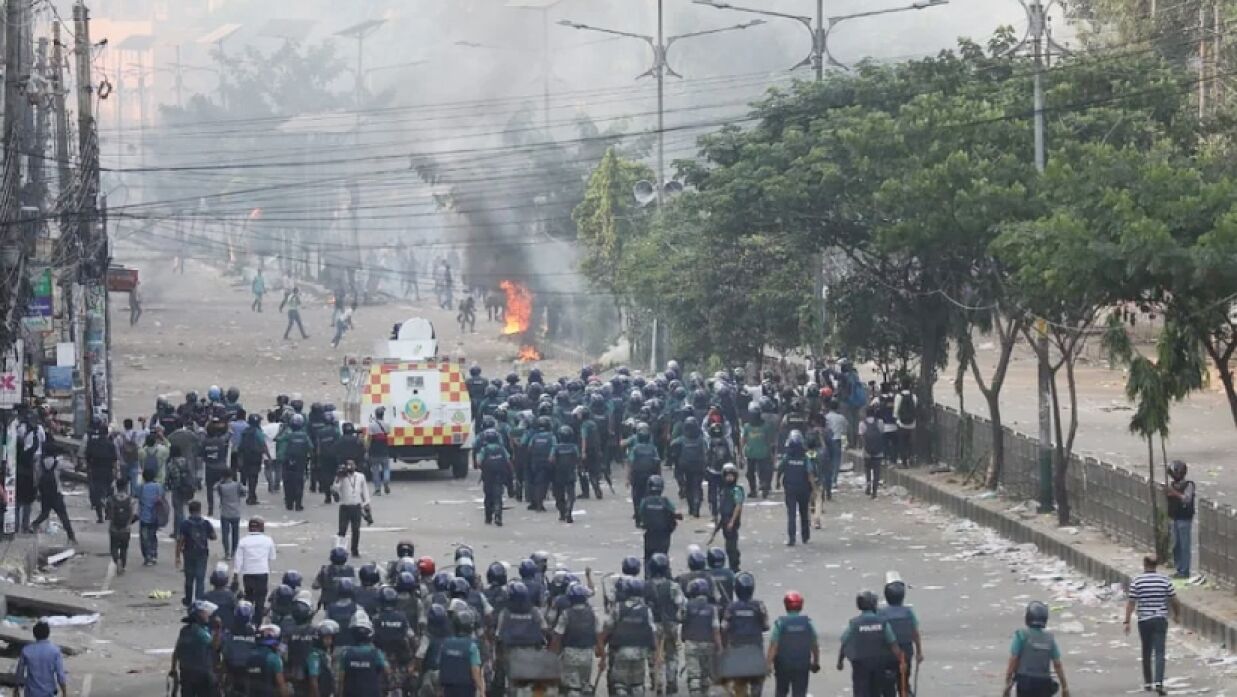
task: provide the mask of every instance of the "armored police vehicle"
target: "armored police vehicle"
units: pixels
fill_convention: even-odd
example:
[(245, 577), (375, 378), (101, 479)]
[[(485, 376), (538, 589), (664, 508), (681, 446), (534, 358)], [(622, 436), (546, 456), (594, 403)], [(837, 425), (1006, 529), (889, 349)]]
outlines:
[[(411, 463), (434, 460), (440, 470), (450, 470), (456, 479), (467, 476), (472, 438), (471, 404), (465, 381), (466, 369), (463, 358), (440, 356), (434, 328), (430, 320), (413, 317), (395, 326), (389, 339), (378, 343), (371, 357), (346, 356), (340, 371), (341, 382), (345, 387), (344, 416), (370, 438), (386, 438), (393, 463)], [(374, 414), (381, 407), (384, 413), (385, 435), (372, 427)]]

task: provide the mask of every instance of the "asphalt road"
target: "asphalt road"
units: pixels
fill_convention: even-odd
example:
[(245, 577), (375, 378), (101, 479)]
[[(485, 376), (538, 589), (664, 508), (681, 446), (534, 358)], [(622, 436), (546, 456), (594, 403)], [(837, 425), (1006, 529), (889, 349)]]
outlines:
[[(1022, 609), (1031, 598), (1051, 603), (1074, 695), (1123, 695), (1139, 689), (1137, 641), (1120, 634), (1121, 600), (1066, 571), (1062, 565), (996, 539), (988, 532), (900, 498), (884, 496), (874, 503), (861, 496), (856, 483), (846, 478), (843, 491), (827, 512), (826, 525), (807, 545), (784, 547), (785, 513), (780, 501), (752, 502), (746, 514), (742, 543), (744, 567), (757, 575), (758, 595), (776, 612), (787, 589), (801, 590), (822, 637), (824, 670), (811, 679), (813, 695), (847, 694), (850, 676), (833, 671), (840, 631), (854, 612), (854, 594), (863, 589), (879, 591), (886, 571), (896, 568), (912, 586), (909, 597), (922, 622), (926, 659), (919, 678), (921, 695), (996, 695), (1000, 689), (1010, 636), (1022, 623)], [(246, 292), (193, 265), (186, 280), (150, 275), (146, 315), (134, 330), (117, 321), (118, 414), (148, 413), (155, 393), (237, 383), (249, 402), (268, 404), (277, 392), (303, 391), (307, 400), (335, 398), (334, 368), (343, 350), (360, 351), (411, 309), (389, 308), (359, 313), (357, 330), (337, 353), (328, 346), (326, 309), (306, 311), (312, 341), (283, 343), (281, 317), (249, 313)], [(456, 482), (426, 470), (397, 481), (392, 496), (375, 499), (376, 528), (364, 532), (363, 557), (386, 562), (399, 539), (412, 538), (419, 551), (447, 564), (457, 543), (473, 545), (481, 569), (492, 560), (516, 562), (538, 548), (552, 552), (555, 562), (578, 572), (588, 565), (601, 572), (616, 571), (622, 557), (640, 550), (640, 536), (630, 523), (630, 505), (623, 496), (578, 502), (575, 525), (557, 523), (553, 514), (533, 514), (514, 504), (502, 529), (484, 526), (476, 477)], [(84, 631), (56, 629), (53, 636), (86, 645), (88, 652), (69, 661), (75, 695), (152, 695), (162, 693), (169, 656), (179, 626), (181, 577), (172, 567), (172, 542), (162, 540), (160, 565), (143, 569), (134, 538), (128, 575), (114, 577), (107, 556), (106, 532), (87, 512), (84, 491), (69, 497), (83, 553), (54, 572), (60, 586), (75, 591), (112, 590), (102, 622)], [(306, 512), (292, 517), (263, 492), (261, 504), (249, 512), (264, 515), (279, 546), (278, 572), (294, 567), (309, 576), (322, 564), (333, 541), (336, 511), (310, 496)], [(1234, 693), (1237, 667), (1206, 664), (1216, 648), (1192, 643), (1176, 629), (1170, 636), (1170, 673), (1176, 694)], [(469, 354), (480, 358), (489, 371), (503, 366), (511, 347), (493, 336), (468, 337)], [(689, 519), (675, 535), (671, 556), (677, 572), (688, 544), (705, 542), (709, 525)], [(420, 309), (438, 321), (444, 342), (455, 341), (449, 313)], [(159, 590), (174, 592), (170, 601), (148, 597)], [(64, 541), (59, 535), (44, 536), (44, 543)]]

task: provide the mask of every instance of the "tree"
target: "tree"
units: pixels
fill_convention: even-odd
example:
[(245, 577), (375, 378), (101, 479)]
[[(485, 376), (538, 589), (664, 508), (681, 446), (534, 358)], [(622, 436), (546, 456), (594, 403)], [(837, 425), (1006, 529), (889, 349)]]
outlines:
[(647, 231), (648, 217), (634, 198), (633, 189), (638, 181), (655, 179), (652, 170), (648, 166), (622, 159), (613, 146), (607, 150), (588, 180), (583, 199), (572, 213), (582, 254), (580, 270), (595, 286), (615, 292), (620, 290), (618, 271), (623, 259), (625, 245), (644, 235)]

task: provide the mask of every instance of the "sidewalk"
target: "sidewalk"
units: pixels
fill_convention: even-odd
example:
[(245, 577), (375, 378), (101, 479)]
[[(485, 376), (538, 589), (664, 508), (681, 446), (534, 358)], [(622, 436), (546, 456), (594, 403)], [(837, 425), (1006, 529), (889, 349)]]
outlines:
[[(1056, 557), (1105, 584), (1117, 583), (1128, 584), (1132, 574), (1141, 571), (1142, 559), (1148, 552), (1118, 545), (1100, 531), (1082, 526), (1059, 528), (1052, 514), (1040, 515), (1024, 503), (998, 497), (982, 489), (961, 486), (962, 475), (951, 472), (932, 474), (925, 469), (907, 469), (887, 468), (882, 475), (890, 487), (903, 486), (910, 496), (928, 503), (938, 505), (947, 512), (993, 529), (1009, 539), (1022, 544), (1032, 543), (1043, 553)], [(1177, 592), (1182, 608), (1179, 625), (1232, 652), (1237, 645), (1237, 596), (1232, 590), (1212, 585), (1194, 586), (1178, 583)], [(846, 457), (862, 466), (860, 454), (851, 451)]]

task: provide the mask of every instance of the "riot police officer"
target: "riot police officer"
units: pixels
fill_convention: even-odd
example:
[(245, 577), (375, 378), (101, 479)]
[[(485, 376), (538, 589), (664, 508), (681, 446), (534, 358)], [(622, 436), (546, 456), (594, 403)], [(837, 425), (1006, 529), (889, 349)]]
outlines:
[(575, 500), (575, 487), (581, 465), (581, 452), (575, 441), (575, 433), (571, 426), (563, 425), (558, 430), (557, 439), (551, 454), (551, 460), (553, 475), (553, 493), (560, 522), (574, 523), (572, 512)]
[(265, 624), (258, 630), (254, 647), (249, 655), (245, 670), (245, 685), (242, 693), (246, 697), (281, 697), (289, 692), (285, 680), (283, 662), (278, 651), (281, 633), (280, 628), (272, 624)]
[(334, 621), (328, 619), (321, 622), (315, 629), (315, 643), (306, 661), (306, 694), (312, 697), (334, 697), (337, 683), (334, 668), (333, 654), (335, 637), (339, 634), (340, 629)]
[[(750, 573), (744, 572), (736, 575), (735, 588), (736, 599), (725, 608), (722, 617), (722, 633), (725, 646), (727, 650), (722, 659), (720, 672), (724, 678), (729, 674), (728, 659), (737, 658), (746, 652), (754, 652), (761, 657), (760, 662), (763, 666), (763, 633), (769, 630), (769, 616), (767, 610), (762, 602), (753, 598), (755, 589), (755, 579)], [(759, 694), (763, 679), (763, 669), (759, 677), (745, 676), (738, 678), (749, 682), (751, 692)]]
[(663, 655), (664, 674), (658, 676), (659, 683), (670, 694), (677, 693), (679, 627), (685, 602), (683, 594), (679, 586), (671, 577), (669, 560), (665, 553), (659, 552), (652, 555), (648, 562), (649, 580), (645, 585), (646, 593), (645, 600), (653, 613), (660, 653)]
[(305, 474), (310, 465), (310, 456), (313, 450), (313, 444), (304, 429), (304, 416), (294, 413), (289, 420), (289, 428), (277, 437), (277, 443), (282, 453), (282, 469), (285, 507), (289, 510), (302, 511), (305, 482)]
[[(536, 654), (545, 648), (546, 623), (540, 608), (534, 606), (527, 586), (522, 582), (514, 582), (508, 589), (508, 606), (498, 618), (496, 637), (499, 654), (504, 665), (506, 675), (513, 675), (512, 666), (521, 662), (531, 665), (538, 663)], [(531, 685), (513, 682), (512, 687), (517, 697), (522, 697), (531, 693)]]
[(414, 671), (419, 677), (420, 687), (417, 694), (421, 697), (436, 697), (439, 689), (439, 659), (443, 642), (451, 636), (451, 625), (445, 606), (435, 604), (428, 607), (426, 614), (425, 640), (419, 643), (416, 660), (414, 662)]
[(324, 608), (326, 617), (340, 625), (341, 631), (335, 642), (337, 647), (353, 646), (356, 638), (352, 631), (353, 621), (359, 607), (355, 599), (355, 581), (349, 577), (341, 577), (336, 584), (336, 599)]
[(839, 671), (843, 669), (843, 659), (850, 659), (852, 667), (852, 688), (855, 697), (882, 697), (892, 693), (903, 657), (897, 644), (896, 637), (890, 625), (877, 614), (877, 597), (872, 593), (866, 590), (857, 596), (856, 604), (861, 614), (851, 619), (841, 638), (841, 648), (838, 656), (837, 667)]
[(663, 495), (664, 481), (660, 475), (655, 474), (648, 477), (647, 494), (639, 503), (636, 524), (644, 530), (644, 557), (646, 564), (655, 553), (667, 554), (670, 548), (671, 536), (677, 526), (677, 521), (682, 517), (676, 511), (672, 502)]
[(697, 577), (688, 584), (687, 593), (688, 599), (683, 612), (681, 635), (684, 651), (685, 673), (689, 697), (706, 697), (713, 682), (714, 664), (722, 649), (719, 614), (717, 606), (709, 602), (708, 595), (709, 586), (706, 580)]
[(476, 697), (485, 693), (485, 687), (481, 669), (481, 659), (480, 652), (475, 636), (477, 617), (471, 610), (465, 609), (456, 613), (453, 619), (455, 635), (443, 641), (439, 659), (439, 679), (443, 697)]
[(526, 448), (528, 460), (528, 475), (530, 487), (528, 510), (545, 512), (544, 502), (553, 473), (552, 456), (556, 443), (555, 437), (552, 432), (553, 422), (549, 416), (539, 416), (535, 423), (535, 430), (526, 435)]
[(219, 618), (222, 629), (230, 630), (234, 626), (235, 610), (238, 599), (237, 594), (228, 588), (229, 576), (225, 570), (216, 568), (211, 574), (209, 580), (212, 589), (203, 594), (202, 599), (208, 601), (216, 608), (211, 619)]
[[(329, 557), (329, 564), (321, 567), (312, 584), (312, 588), (320, 591), (318, 607), (326, 607), (334, 603), (338, 596), (339, 581), (345, 578), (356, 580), (356, 571), (348, 562), (348, 551), (342, 547), (336, 547), (331, 550)], [(341, 628), (349, 626), (342, 623)]]
[(381, 610), (371, 619), (375, 625), (374, 643), (384, 654), (391, 664), (394, 684), (406, 688), (406, 680), (413, 656), (413, 648), (415, 639), (414, 626), (399, 606), (399, 593), (395, 588), (389, 586), (381, 588), (379, 596)]
[(226, 695), (244, 697), (249, 660), (256, 646), (256, 630), (252, 623), (254, 618), (254, 605), (248, 601), (239, 601), (236, 608), (233, 631), (225, 633), (221, 649), (225, 677)]
[(337, 691), (340, 697), (371, 697), (382, 694), (382, 686), (384, 676), (389, 680), (391, 674), (390, 667), (383, 653), (373, 645), (373, 628), (370, 619), (363, 614), (358, 614), (351, 622), (351, 632), (353, 645), (347, 645), (339, 652), (338, 665), (338, 686)]
[(812, 496), (812, 487), (806, 454), (803, 432), (797, 430), (792, 430), (779, 457), (778, 476), (782, 483), (787, 511), (787, 546), (794, 546), (796, 541), (796, 517), (799, 521), (799, 530), (804, 543), (809, 542), (811, 526), (810, 522), (809, 507)]
[(198, 600), (192, 604), (179, 634), (173, 653), (169, 677), (180, 682), (181, 694), (187, 697), (214, 697), (219, 693), (214, 671), (214, 654), (219, 645), (219, 635), (211, 630), (210, 624), (218, 608), (208, 600)]
[(723, 487), (720, 496), (717, 529), (721, 531), (725, 540), (725, 551), (730, 569), (738, 574), (740, 567), (740, 555), (738, 543), (743, 506), (746, 499), (746, 494), (742, 486), (738, 483), (739, 475), (737, 467), (731, 462), (723, 467)]
[(357, 605), (362, 609), (372, 618), (377, 615), (379, 608), (379, 590), (378, 585), (381, 580), (381, 574), (376, 564), (371, 562), (362, 566), (358, 571), (358, 576), (361, 586), (355, 590), (355, 597)]
[(599, 670), (604, 670), (608, 660), (610, 668), (609, 679), (612, 685), (611, 694), (623, 697), (642, 697), (645, 693), (645, 678), (649, 656), (653, 657), (654, 675), (660, 675), (663, 658), (656, 640), (653, 616), (644, 599), (644, 583), (639, 579), (630, 579), (624, 584), (623, 599), (616, 602), (614, 609), (607, 618), (598, 642), (607, 652), (602, 656)]
[(292, 612), (292, 619), (295, 624), (290, 630), (281, 634), (285, 648), (284, 652), (286, 656), (285, 671), (295, 694), (310, 694), (310, 689), (307, 683), (309, 679), (308, 668), (309, 658), (317, 638), (317, 633), (311, 622), (314, 614), (311, 604), (312, 599), (307, 590), (302, 592), (294, 604)]
[(1011, 688), (1016, 687), (1018, 697), (1049, 697), (1055, 693), (1056, 685), (1052, 678), (1053, 670), (1060, 683), (1062, 697), (1069, 697), (1070, 693), (1064, 673), (1060, 649), (1052, 633), (1046, 630), (1049, 617), (1049, 609), (1043, 602), (1033, 601), (1026, 607), (1025, 618), (1026, 628), (1015, 631), (1006, 673), (1005, 695), (1009, 694)]
[(708, 449), (698, 420), (693, 416), (685, 419), (683, 423), (683, 434), (670, 443), (668, 459), (674, 468), (676, 478), (680, 478), (684, 490), (680, 492), (680, 496), (686, 498), (690, 516), (699, 517), (703, 496), (702, 485), (706, 469)]
[[(918, 619), (912, 608), (904, 604), (907, 585), (891, 571), (884, 590), (887, 606), (879, 611), (880, 617), (889, 623), (894, 632), (899, 647), (905, 657), (907, 672), (911, 670), (915, 661), (921, 664), (924, 659), (921, 642)], [(905, 683), (900, 681), (899, 688), (900, 697), (909, 697)]]
[(503, 510), (502, 500), (504, 488), (510, 495), (514, 495), (514, 473), (509, 455), (502, 445), (498, 430), (488, 429), (482, 435), (483, 446), (479, 452), (474, 451), (474, 457), (481, 471), (481, 480), (484, 496), (485, 523), (500, 527), (504, 524), (502, 516)]
[(724, 550), (717, 547), (711, 547), (707, 552), (707, 563), (713, 583), (713, 588), (719, 596), (720, 603), (723, 607), (731, 602), (734, 597), (735, 572), (726, 567), (727, 556)]
[(566, 597), (569, 603), (568, 609), (560, 614), (554, 629), (553, 650), (561, 655), (563, 668), (562, 685), (564, 694), (570, 697), (580, 697), (591, 692), (593, 666), (594, 658), (597, 654), (597, 625), (595, 613), (589, 604), (589, 589), (578, 583), (573, 583), (567, 590)]
[(795, 697), (806, 697), (809, 677), (809, 672), (819, 672), (819, 644), (816, 632), (810, 618), (802, 614), (804, 599), (800, 593), (792, 590), (784, 594), (783, 603), (787, 614), (777, 619), (771, 631), (767, 660), (769, 670), (775, 677), (775, 697), (787, 697), (788, 693)]
[(633, 504), (633, 517), (639, 522), (639, 508), (647, 493), (647, 487), (650, 477), (659, 474), (660, 466), (660, 456), (656, 447), (652, 442), (652, 436), (650, 426), (646, 423), (641, 422), (635, 426), (635, 439), (628, 451), (629, 473)]

